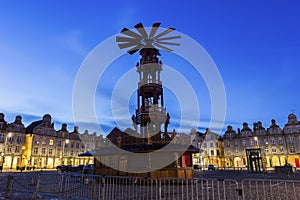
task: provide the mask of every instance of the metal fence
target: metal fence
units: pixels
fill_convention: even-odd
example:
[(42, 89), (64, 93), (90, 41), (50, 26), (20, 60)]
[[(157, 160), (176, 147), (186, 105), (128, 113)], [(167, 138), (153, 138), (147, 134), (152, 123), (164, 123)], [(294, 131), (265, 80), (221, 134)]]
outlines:
[(61, 199), (90, 200), (110, 200), (127, 199), (133, 200), (138, 199), (150, 200), (154, 199), (159, 200), (165, 200), (169, 199), (174, 200), (223, 200), (227, 199), (231, 200), (241, 199), (245, 200), (252, 199), (258, 200), (259, 199), (273, 200), (282, 199), (300, 199), (300, 181), (284, 180), (270, 180), (264, 179), (260, 180), (252, 179), (246, 179), (239, 182), (234, 180), (220, 179), (202, 179), (198, 178), (190, 179), (164, 178), (159, 180), (148, 178), (135, 177), (99, 176), (77, 174), (37, 173), (16, 173), (9, 175), (0, 174), (0, 200), (2, 196), (8, 199), (41, 199), (56, 200)]

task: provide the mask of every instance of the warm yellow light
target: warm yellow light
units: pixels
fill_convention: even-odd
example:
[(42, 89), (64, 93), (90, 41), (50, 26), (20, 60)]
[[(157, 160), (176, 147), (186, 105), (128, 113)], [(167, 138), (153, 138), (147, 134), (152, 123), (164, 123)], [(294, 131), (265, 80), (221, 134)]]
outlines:
[(21, 148), (24, 150), (27, 148), (24, 146)]
[(69, 139), (66, 139), (65, 143), (66, 142), (67, 145), (69, 143)]
[(10, 131), (7, 136), (7, 137), (11, 137), (12, 135), (12, 133)]
[(254, 139), (256, 142), (258, 138), (255, 136)]

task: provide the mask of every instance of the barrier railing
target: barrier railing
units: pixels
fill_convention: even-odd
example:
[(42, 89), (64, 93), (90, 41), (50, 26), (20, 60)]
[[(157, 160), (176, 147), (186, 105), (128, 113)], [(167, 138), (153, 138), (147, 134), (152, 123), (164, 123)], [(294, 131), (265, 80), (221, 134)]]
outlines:
[(259, 180), (253, 179), (246, 179), (241, 182), (241, 184), (243, 195), (243, 200), (248, 200), (254, 199), (252, 200), (263, 199), (267, 200), (270, 199), (300, 199), (300, 181), (294, 180), (269, 180), (263, 179)]
[(0, 176), (0, 197), (5, 197), (9, 199), (57, 199), (94, 200), (136, 199), (173, 200), (181, 199), (192, 200), (210, 200), (241, 199), (246, 200), (251, 199), (255, 200), (260, 199), (300, 199), (300, 181), (296, 180), (245, 179), (239, 182), (229, 179), (203, 179), (197, 178), (191, 179), (163, 178), (159, 180), (149, 178), (117, 176), (99, 176), (82, 174), (52, 173), (15, 173), (13, 174)]
[(197, 179), (180, 179), (168, 178), (164, 178), (159, 181), (160, 187), (160, 199), (210, 199), (238, 199), (237, 188), (238, 190), (238, 183), (234, 180), (225, 180), (219, 179), (221, 180)]

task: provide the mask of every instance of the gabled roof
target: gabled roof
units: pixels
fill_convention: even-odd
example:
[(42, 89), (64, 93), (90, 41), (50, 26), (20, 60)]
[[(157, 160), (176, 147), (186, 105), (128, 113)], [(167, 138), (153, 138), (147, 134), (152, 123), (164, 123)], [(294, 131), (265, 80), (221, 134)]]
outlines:
[(35, 128), (42, 123), (42, 120), (37, 120), (39, 121), (35, 121), (31, 123), (31, 124), (26, 127), (26, 134), (34, 133), (33, 132), (34, 128)]

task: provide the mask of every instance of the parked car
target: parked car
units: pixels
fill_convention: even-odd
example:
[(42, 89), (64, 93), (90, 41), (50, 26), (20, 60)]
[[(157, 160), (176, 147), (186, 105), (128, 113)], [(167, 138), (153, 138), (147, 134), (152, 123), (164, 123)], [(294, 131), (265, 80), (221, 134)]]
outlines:
[(71, 172), (72, 170), (72, 166), (70, 165), (59, 165), (61, 166), (57, 166), (56, 169), (62, 172)]
[(208, 165), (208, 170), (216, 170), (216, 169), (215, 165), (211, 164)]
[(94, 172), (94, 165), (92, 164), (88, 164), (84, 166), (82, 172), (85, 174), (93, 174)]
[(81, 173), (83, 169), (84, 165), (76, 165), (78, 166), (73, 166), (72, 169), (73, 172), (80, 172)]

